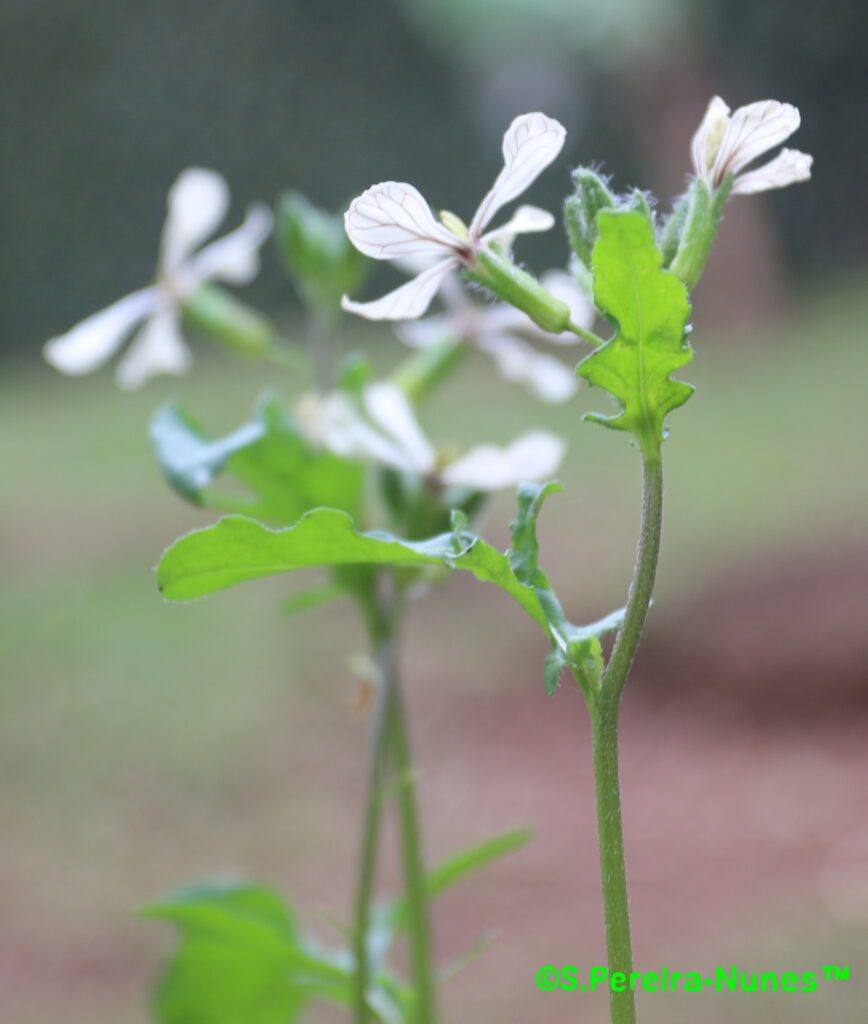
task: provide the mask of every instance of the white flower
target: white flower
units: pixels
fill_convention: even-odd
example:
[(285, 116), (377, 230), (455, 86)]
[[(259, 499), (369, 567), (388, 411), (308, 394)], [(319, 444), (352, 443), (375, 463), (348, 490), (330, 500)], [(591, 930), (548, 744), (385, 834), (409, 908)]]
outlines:
[(539, 481), (550, 478), (557, 470), (564, 455), (565, 445), (561, 439), (542, 431), (529, 432), (507, 446), (482, 445), (473, 448), (457, 459), (444, 463), (419, 426), (411, 404), (401, 390), (389, 383), (376, 383), (365, 388), (358, 403), (345, 393), (336, 391), (324, 395), (310, 394), (301, 399), (296, 411), (300, 425), (310, 439), (342, 457), (367, 459), (391, 468), (424, 476), (443, 486), (458, 486), (480, 491), (493, 491), (514, 486), (526, 481)]
[(555, 224), (552, 215), (536, 207), (520, 206), (510, 222), (491, 232), (483, 233), (495, 214), (505, 205), (524, 192), (561, 151), (566, 133), (562, 125), (541, 113), (531, 113), (515, 118), (503, 138), (504, 167), (478, 208), (468, 228), (453, 214), (444, 212), (438, 223), (425, 199), (413, 185), (389, 181), (372, 186), (352, 202), (345, 216), (346, 233), (359, 251), (375, 259), (423, 258), (429, 264), (414, 279), (378, 300), (358, 304), (344, 295), (343, 309), (373, 320), (411, 319), (423, 315), (447, 274), (461, 264), (473, 266), (478, 250), (495, 241), (509, 240), (517, 234), (548, 230)]
[(734, 175), (732, 194), (749, 194), (783, 187), (810, 179), (813, 157), (799, 151), (785, 148), (770, 162), (752, 171), (742, 172), (744, 168), (757, 158), (781, 144), (797, 130), (800, 124), (800, 115), (797, 107), (771, 100), (760, 101), (738, 108), (733, 114), (721, 97), (715, 96), (710, 102), (705, 115), (691, 142), (691, 156), (695, 174), (713, 189), (718, 188), (729, 174)]
[(82, 375), (101, 367), (120, 347), (128, 334), (139, 325), (134, 342), (119, 363), (116, 376), (120, 387), (134, 390), (159, 373), (181, 374), (189, 368), (190, 354), (179, 330), (182, 305), (205, 281), (216, 280), (237, 284), (247, 283), (255, 277), (259, 268), (259, 249), (271, 231), (271, 212), (264, 204), (252, 204), (242, 225), (222, 238), (199, 248), (224, 219), (230, 202), (227, 182), (217, 172), (196, 168), (184, 170), (169, 191), (167, 217), (162, 236), (156, 284), (130, 294), (100, 312), (90, 316), (64, 334), (48, 341), (43, 349), (46, 360), (58, 370), (71, 375)]
[[(577, 344), (580, 339), (572, 334), (555, 335), (541, 329), (525, 314), (507, 303), (501, 302), (486, 306), (473, 305), (455, 281), (446, 281), (441, 295), (447, 307), (446, 313), (413, 322), (402, 323), (396, 330), (398, 337), (412, 347), (423, 348), (448, 338), (466, 341), (491, 357), (506, 380), (523, 384), (539, 399), (554, 404), (565, 401), (575, 394), (579, 381), (573, 369), (551, 355), (537, 351), (525, 338), (561, 345)], [(542, 275), (541, 282), (544, 288), (571, 308), (571, 322), (590, 329), (595, 318), (594, 307), (567, 272), (554, 270)]]

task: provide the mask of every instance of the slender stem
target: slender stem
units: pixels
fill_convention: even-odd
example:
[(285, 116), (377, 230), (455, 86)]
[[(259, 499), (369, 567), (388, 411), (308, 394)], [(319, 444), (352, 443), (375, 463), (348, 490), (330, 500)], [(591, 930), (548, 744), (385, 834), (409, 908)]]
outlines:
[(408, 917), (408, 924), (411, 964), (416, 1000), (415, 1024), (434, 1024), (436, 1017), (435, 984), (431, 968), (431, 943), (421, 837), (414, 788), (414, 778), (409, 741), (399, 680), (396, 680), (390, 718), (390, 738), (396, 773), (397, 794)]
[(570, 321), (565, 329), (575, 334), (580, 338), (590, 343), (596, 348), (600, 347), (606, 342), (594, 333), (584, 328), (572, 321)]
[(384, 619), (375, 645), (379, 675), (368, 762), (366, 804), (358, 866), (355, 900), (353, 939), (356, 968), (353, 981), (353, 1019), (356, 1024), (367, 1024), (369, 1019), (367, 993), (370, 976), (369, 952), (367, 944), (373, 895), (383, 802), (386, 764), (388, 757), (389, 729), (397, 677), (395, 659), (395, 625), (394, 616)]
[(643, 483), (642, 516), (636, 562), (623, 622), (618, 632), (609, 662), (603, 676), (600, 699), (617, 707), (643, 631), (652, 594), (659, 555), (662, 521), (663, 487), (662, 466), (659, 451), (643, 455)]
[(634, 995), (629, 980), (632, 969), (632, 952), (620, 792), (618, 752), (618, 719), (621, 695), (641, 637), (651, 599), (659, 554), (662, 519), (663, 482), (659, 452), (643, 455), (643, 493), (642, 518), (635, 570), (629, 593), (626, 613), (605, 672), (599, 693), (591, 708), (597, 813), (609, 976), (617, 972), (627, 976), (622, 992), (610, 987), (611, 1024), (635, 1024), (636, 1016)]

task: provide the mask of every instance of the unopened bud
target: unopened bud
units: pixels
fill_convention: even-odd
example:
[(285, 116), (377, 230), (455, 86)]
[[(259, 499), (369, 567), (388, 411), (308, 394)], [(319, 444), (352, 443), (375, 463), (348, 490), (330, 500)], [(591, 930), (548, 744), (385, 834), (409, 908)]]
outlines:
[(275, 327), (263, 316), (222, 289), (212, 285), (202, 285), (184, 302), (183, 311), (186, 322), (206, 336), (233, 350), (252, 356), (267, 354), (273, 349), (276, 335)]
[(680, 232), (677, 249), (669, 267), (670, 271), (682, 280), (688, 289), (692, 289), (701, 277), (717, 234), (723, 209), (732, 187), (731, 175), (720, 186), (713, 195), (705, 181), (698, 178), (693, 181), (686, 197), (686, 210)]
[(612, 208), (616, 205), (616, 199), (601, 176), (589, 168), (578, 168), (573, 175), (576, 192), (566, 200), (564, 209), (568, 238), (574, 253), (585, 266), (590, 268), (593, 248), (597, 235), (597, 215), (601, 210)]

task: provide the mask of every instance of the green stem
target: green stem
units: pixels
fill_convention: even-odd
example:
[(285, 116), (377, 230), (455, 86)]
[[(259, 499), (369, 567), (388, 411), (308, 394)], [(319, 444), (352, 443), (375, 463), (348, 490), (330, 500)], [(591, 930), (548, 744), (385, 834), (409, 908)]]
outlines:
[(571, 320), (565, 329), (575, 334), (583, 340), (598, 348), (605, 344), (604, 340), (591, 331), (582, 327)]
[(659, 555), (662, 521), (663, 487), (662, 465), (659, 450), (643, 455), (643, 486), (641, 527), (636, 561), (623, 622), (618, 632), (611, 656), (603, 676), (600, 699), (617, 707), (643, 631), (652, 594)]
[(367, 992), (370, 976), (367, 941), (370, 921), (370, 909), (373, 897), (383, 800), (385, 771), (388, 753), (389, 727), (397, 677), (395, 659), (395, 617), (391, 616), (384, 622), (376, 643), (376, 652), (379, 674), (368, 765), (366, 805), (357, 875), (353, 936), (356, 967), (353, 983), (353, 1019), (356, 1024), (366, 1024), (369, 1019)]
[(642, 518), (636, 564), (628, 598), (626, 613), (603, 677), (599, 693), (591, 708), (598, 829), (609, 975), (620, 972), (628, 978), (623, 991), (610, 990), (611, 1024), (636, 1024), (635, 997), (628, 979), (632, 970), (632, 952), (620, 793), (618, 751), (618, 719), (621, 695), (641, 637), (650, 604), (659, 555), (662, 520), (663, 480), (659, 450), (643, 456), (643, 495)]
[(400, 684), (396, 678), (390, 717), (390, 736), (396, 774), (398, 808), (401, 836), (402, 856), (408, 913), (408, 926), (412, 974), (416, 998), (415, 1024), (434, 1024), (436, 1017), (435, 985), (431, 967), (431, 942), (421, 838), (414, 789), (414, 776)]

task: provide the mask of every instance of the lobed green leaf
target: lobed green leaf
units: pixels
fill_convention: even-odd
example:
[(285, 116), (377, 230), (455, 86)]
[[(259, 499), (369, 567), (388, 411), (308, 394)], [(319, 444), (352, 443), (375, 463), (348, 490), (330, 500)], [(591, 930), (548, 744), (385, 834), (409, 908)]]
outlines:
[(685, 403), (694, 391), (690, 385), (671, 378), (671, 374), (692, 360), (692, 351), (687, 339), (687, 323), (690, 311), (686, 288), (675, 275), (662, 269), (662, 258), (649, 221), (641, 212), (602, 210), (597, 217), (598, 236), (593, 252), (595, 303), (617, 329), (614, 337), (580, 363), (577, 372), (594, 386), (606, 389), (616, 400), (621, 410), (613, 416), (592, 415), (587, 417), (608, 427), (632, 432), (645, 454), (656, 454), (664, 437), (663, 422), (667, 414)]
[(513, 573), (508, 557), (467, 531), (453, 531), (422, 541), (407, 541), (382, 531), (358, 532), (351, 517), (339, 509), (319, 508), (306, 513), (293, 527), (275, 531), (252, 519), (241, 516), (228, 516), (213, 526), (197, 530), (176, 541), (163, 555), (157, 567), (157, 587), (170, 600), (189, 600), (247, 581), (306, 568), (364, 565), (378, 565), (409, 568), (437, 567), (469, 571), (482, 581), (493, 583), (511, 596), (543, 627), (546, 619), (533, 590), (523, 585)]

